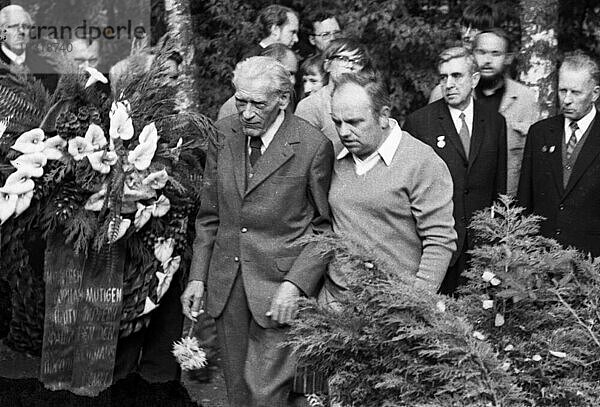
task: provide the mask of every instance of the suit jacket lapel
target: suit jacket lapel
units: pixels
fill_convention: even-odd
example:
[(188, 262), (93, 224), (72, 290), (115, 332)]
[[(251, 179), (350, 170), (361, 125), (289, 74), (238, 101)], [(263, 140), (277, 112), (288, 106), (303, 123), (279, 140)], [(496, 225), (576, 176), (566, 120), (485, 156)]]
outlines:
[(273, 139), (256, 165), (255, 171), (253, 177), (248, 179), (248, 185), (245, 193), (248, 194), (260, 184), (264, 181), (280, 167), (291, 158), (294, 154), (291, 144), (300, 142), (297, 136), (289, 126), (291, 114), (286, 113), (285, 119), (275, 135)]
[(233, 136), (229, 138), (229, 147), (231, 151), (234, 176), (238, 191), (241, 197), (243, 197), (245, 189), (246, 179), (246, 138), (242, 132), (239, 120), (234, 120), (232, 127)]
[(443, 133), (454, 146), (463, 160), (467, 162), (466, 155), (460, 139), (453, 122), (448, 108), (445, 102), (442, 100), (439, 104), (439, 109), (438, 116), (440, 124), (443, 130)]
[(478, 154), (482, 144), (483, 139), (485, 136), (485, 125), (484, 127), (485, 119), (482, 113), (478, 104), (474, 102), (472, 132), (470, 140), (469, 167), (473, 164)]
[[(547, 136), (545, 138), (545, 145), (542, 147), (548, 151), (542, 151), (543, 154), (548, 154), (549, 159), (551, 166), (555, 183), (560, 195), (562, 195), (564, 191), (563, 180), (563, 166), (562, 159), (563, 137), (563, 127), (564, 119), (561, 114), (557, 119), (551, 122), (549, 128)], [(554, 151), (550, 153), (550, 151), (554, 146)]]
[(576, 160), (570, 177), (566, 186), (563, 197), (569, 193), (577, 182), (584, 174), (587, 169), (600, 152), (600, 121), (597, 116), (593, 122), (590, 131), (584, 144), (582, 147)]

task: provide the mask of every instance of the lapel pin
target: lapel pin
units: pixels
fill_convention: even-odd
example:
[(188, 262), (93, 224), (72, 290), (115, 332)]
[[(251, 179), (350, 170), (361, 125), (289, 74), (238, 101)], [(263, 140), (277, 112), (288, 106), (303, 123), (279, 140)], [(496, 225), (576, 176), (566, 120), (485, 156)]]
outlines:
[(548, 147), (545, 145), (544, 145), (541, 150), (544, 154), (545, 153), (548, 151)]
[(444, 148), (446, 144), (445, 140), (445, 136), (442, 135), (437, 137), (437, 147), (440, 148)]
[(550, 146), (549, 151), (549, 153), (553, 153), (555, 150), (555, 146), (553, 145), (554, 146)]

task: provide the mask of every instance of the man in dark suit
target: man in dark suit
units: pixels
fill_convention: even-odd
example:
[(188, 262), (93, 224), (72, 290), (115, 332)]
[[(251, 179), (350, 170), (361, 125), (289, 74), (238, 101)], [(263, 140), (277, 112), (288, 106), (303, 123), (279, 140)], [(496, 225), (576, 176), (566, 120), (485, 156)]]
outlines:
[(458, 236), (457, 250), (453, 265), (449, 268), (439, 292), (446, 294), (452, 294), (459, 283), (460, 275), (467, 265), (468, 257), (466, 252), (474, 246), (472, 237), (466, 229), (474, 212), (491, 205), (495, 198), (506, 191), (506, 126), (504, 118), (496, 111), (485, 108), (473, 99), (473, 91), (477, 85), (480, 77), (475, 59), (469, 51), (462, 47), (454, 47), (443, 51), (438, 58), (438, 68), (443, 98), (409, 115), (403, 128), (412, 135), (431, 146), (445, 162), (450, 171), (454, 185), (454, 193), (453, 197), (455, 225)]
[(196, 222), (196, 237), (188, 286), (181, 298), (185, 315), (194, 320), (197, 314), (205, 287), (207, 291), (207, 311), (216, 319), (218, 336), (222, 351), (229, 402), (231, 406), (293, 406), (290, 393), (295, 370), (295, 361), (288, 347), (280, 347), (287, 331), (285, 326), (294, 316), (299, 295), (314, 295), (325, 268), (324, 259), (314, 252), (314, 245), (298, 244), (299, 239), (331, 229), (330, 212), (327, 200), (333, 162), (333, 148), (331, 142), (307, 122), (284, 112), (290, 100), (291, 84), (288, 72), (282, 64), (269, 57), (252, 57), (236, 65), (233, 81), (238, 115), (227, 117), (216, 123), (220, 135), (210, 143), (204, 175), (206, 184), (201, 197), (201, 205)]
[(530, 128), (526, 143), (518, 192), (519, 204), (531, 212), (545, 217), (541, 224), (541, 235), (555, 239), (565, 246), (572, 246), (595, 257), (600, 255), (600, 122), (594, 105), (600, 95), (600, 72), (598, 64), (588, 56), (579, 52), (566, 56), (559, 70), (558, 92), (561, 114), (538, 122)]
[(28, 47), (30, 38), (29, 32), (32, 27), (33, 22), (29, 14), (21, 6), (15, 5), (10, 5), (0, 9), (0, 27), (3, 31), (3, 39), (0, 45), (0, 60), (3, 64), (16, 68), (15, 71), (30, 74), (41, 81), (45, 88), (51, 93), (55, 90), (58, 80), (58, 76), (53, 67), (49, 64), (40, 56)]

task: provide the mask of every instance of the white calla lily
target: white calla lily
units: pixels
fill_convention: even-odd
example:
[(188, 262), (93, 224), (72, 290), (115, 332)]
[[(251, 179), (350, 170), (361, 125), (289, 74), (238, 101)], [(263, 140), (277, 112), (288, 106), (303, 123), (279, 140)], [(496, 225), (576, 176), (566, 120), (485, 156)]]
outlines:
[(90, 196), (84, 206), (85, 209), (91, 211), (96, 212), (101, 210), (104, 204), (105, 199), (107, 191), (106, 185), (101, 190)]
[(128, 156), (128, 160), (129, 164), (133, 165), (137, 170), (142, 171), (147, 169), (150, 165), (155, 153), (157, 148), (157, 144), (148, 143), (144, 143), (138, 145), (134, 150), (129, 152)]
[(110, 172), (111, 166), (115, 164), (118, 160), (117, 154), (113, 151), (98, 151), (88, 155), (87, 157), (93, 169), (103, 174), (107, 174)]
[(68, 141), (68, 151), (74, 159), (75, 161), (79, 161), (86, 157), (90, 153), (94, 152), (94, 148), (92, 144), (87, 140), (82, 137), (78, 136)]
[(95, 124), (91, 123), (88, 127), (84, 138), (96, 149), (100, 149), (107, 145), (108, 143), (103, 130), (101, 127)]
[(164, 188), (168, 180), (169, 176), (166, 170), (162, 168), (162, 170), (154, 172), (148, 175), (142, 182), (145, 185), (149, 185), (152, 189), (158, 190)]
[(181, 256), (177, 256), (167, 260), (166, 262), (163, 262), (163, 273), (157, 272), (156, 274), (159, 281), (157, 288), (157, 296), (159, 301), (167, 291), (170, 286), (172, 279), (174, 275), (178, 270), (180, 266), (181, 260)]
[(158, 238), (158, 240), (154, 246), (154, 253), (155, 257), (159, 260), (159, 262), (163, 263), (170, 259), (173, 254), (174, 249), (175, 245), (175, 242), (173, 238)]
[(16, 217), (23, 213), (30, 205), (34, 194), (33, 190), (26, 193), (18, 195), (16, 204), (14, 212), (14, 216)]
[(156, 127), (154, 122), (152, 122), (144, 127), (138, 138), (140, 144), (151, 143), (157, 143), (157, 142), (159, 138)]
[(151, 206), (146, 207), (146, 206), (137, 202), (137, 209), (134, 220), (134, 225), (137, 231), (139, 230), (151, 219), (153, 207)]
[(129, 113), (129, 104), (122, 102), (113, 102), (111, 109), (109, 134), (112, 139), (130, 140), (134, 134), (134, 130), (132, 120)]
[(24, 167), (28, 167), (38, 169), (43, 169), (47, 162), (46, 156), (41, 152), (34, 153), (26, 154), (21, 155), (14, 160), (10, 161), (12, 166), (18, 169)]
[(104, 84), (108, 83), (108, 79), (100, 72), (96, 69), (92, 67), (86, 67), (85, 69), (90, 75), (85, 85), (85, 89), (93, 85), (98, 82), (104, 83)]
[(65, 147), (67, 146), (67, 142), (61, 137), (57, 135), (46, 140), (44, 144), (46, 146), (42, 152), (48, 160), (59, 160), (64, 155)]
[(17, 205), (18, 195), (14, 194), (10, 194), (0, 193), (0, 224), (2, 224), (14, 214)]
[(33, 180), (31, 180), (33, 168), (28, 167), (24, 167), (19, 169), (7, 177), (5, 184), (1, 189), (0, 187), (0, 192), (7, 194), (15, 194), (17, 195), (24, 194), (31, 191), (35, 188), (35, 184)]
[(45, 147), (44, 142), (44, 138), (45, 136), (43, 130), (38, 128), (35, 128), (20, 135), (17, 139), (11, 148), (24, 154), (34, 153), (43, 151)]
[(170, 209), (170, 200), (166, 197), (167, 196), (161, 195), (156, 201), (153, 205), (152, 215), (155, 217), (161, 217), (165, 215)]

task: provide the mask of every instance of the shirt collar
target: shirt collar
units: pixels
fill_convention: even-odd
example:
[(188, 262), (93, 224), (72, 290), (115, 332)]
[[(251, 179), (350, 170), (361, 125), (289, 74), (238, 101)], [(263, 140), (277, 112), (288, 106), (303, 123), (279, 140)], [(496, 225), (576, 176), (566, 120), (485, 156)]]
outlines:
[[(576, 121), (581, 135), (585, 134), (585, 133), (591, 124), (594, 119), (596, 115), (596, 107), (592, 104), (592, 109), (583, 117)], [(565, 134), (571, 134), (571, 130), (569, 126), (573, 120), (569, 119), (565, 119)]]
[[(395, 119), (389, 118), (390, 132), (386, 139), (372, 155), (361, 161), (367, 161), (375, 155), (379, 155), (387, 166), (390, 166), (397, 149), (401, 140), (402, 134), (402, 130)], [(341, 160), (351, 153), (344, 147), (337, 156), (337, 160)], [(355, 160), (360, 160), (357, 156), (352, 155)]]
[(462, 111), (448, 105), (448, 106), (451, 116), (455, 122), (460, 121), (459, 117), (461, 113), (465, 113), (465, 121), (468, 123), (472, 121), (473, 113), (474, 108), (473, 97), (470, 97), (470, 100), (468, 106), (463, 110)]
[(9, 59), (16, 64), (22, 65), (25, 61), (26, 56), (26, 52), (24, 52), (20, 55), (18, 55), (11, 50), (3, 43), (0, 46), (2, 50)]
[(274, 121), (261, 137), (262, 142), (266, 150), (269, 145), (282, 124), (284, 120), (285, 116), (285, 112), (282, 108)]

